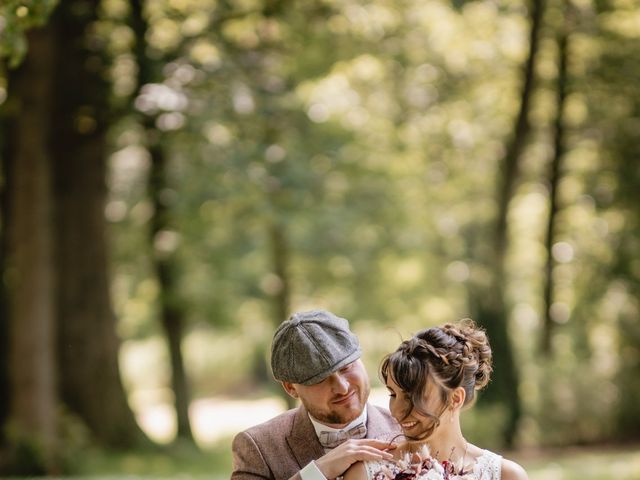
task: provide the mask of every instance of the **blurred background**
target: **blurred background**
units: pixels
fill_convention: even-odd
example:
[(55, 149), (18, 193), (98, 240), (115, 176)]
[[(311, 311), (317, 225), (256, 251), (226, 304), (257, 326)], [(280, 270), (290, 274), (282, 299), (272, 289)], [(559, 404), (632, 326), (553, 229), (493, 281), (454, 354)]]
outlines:
[(305, 0), (3, 0), (0, 6), (0, 462), (1, 475), (88, 475), (228, 478), (231, 468), (230, 441), (234, 434), (291, 406), (269, 373), (268, 354), (273, 329), (293, 311), (322, 307), (350, 320), (363, 345), (375, 403), (387, 404), (376, 373), (381, 357), (418, 329), (470, 316), (487, 330), (494, 350), (495, 374), (488, 388), (463, 420), (468, 439), (521, 461), (533, 479), (640, 479), (640, 4), (633, 0)]

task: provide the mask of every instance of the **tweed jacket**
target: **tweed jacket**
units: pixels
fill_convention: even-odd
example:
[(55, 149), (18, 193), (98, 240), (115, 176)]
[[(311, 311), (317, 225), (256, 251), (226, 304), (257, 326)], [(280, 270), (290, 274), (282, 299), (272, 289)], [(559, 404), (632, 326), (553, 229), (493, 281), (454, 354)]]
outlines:
[[(232, 443), (233, 459), (233, 469), (231, 480), (256, 480), (260, 479), (281, 480), (300, 480), (299, 471), (313, 460), (318, 459), (326, 453), (320, 444), (306, 409), (302, 406), (283, 413), (266, 422), (250, 428), (236, 435)], [(399, 433), (399, 426), (386, 409), (367, 404), (367, 438), (378, 439), (391, 439), (394, 433)]]

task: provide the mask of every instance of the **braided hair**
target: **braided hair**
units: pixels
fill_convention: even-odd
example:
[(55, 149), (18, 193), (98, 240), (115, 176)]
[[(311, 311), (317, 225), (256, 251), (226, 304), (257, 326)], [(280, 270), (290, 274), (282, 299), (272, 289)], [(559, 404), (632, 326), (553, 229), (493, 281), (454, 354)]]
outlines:
[[(439, 425), (439, 419), (448, 406), (450, 392), (459, 387), (465, 390), (464, 406), (471, 404), (475, 399), (475, 392), (480, 390), (488, 384), (492, 370), (491, 362), (492, 358), (491, 349), (485, 332), (470, 319), (465, 319), (458, 323), (425, 329), (417, 333), (411, 338), (402, 342), (397, 350), (384, 358), (379, 371), (385, 384), (390, 376), (410, 399), (405, 418), (415, 409), (423, 416), (430, 417), (433, 421), (419, 439), (428, 438)], [(439, 391), (438, 399), (430, 398), (429, 406), (439, 405), (435, 413), (427, 408), (425, 400), (428, 391)]]

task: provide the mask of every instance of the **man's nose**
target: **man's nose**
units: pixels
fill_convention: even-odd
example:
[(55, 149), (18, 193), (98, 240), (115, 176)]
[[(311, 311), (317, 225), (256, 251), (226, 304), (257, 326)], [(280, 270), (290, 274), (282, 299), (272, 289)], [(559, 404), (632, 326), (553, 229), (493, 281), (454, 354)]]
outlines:
[(339, 373), (334, 373), (332, 376), (332, 388), (334, 392), (344, 394), (349, 391), (349, 382), (344, 376)]

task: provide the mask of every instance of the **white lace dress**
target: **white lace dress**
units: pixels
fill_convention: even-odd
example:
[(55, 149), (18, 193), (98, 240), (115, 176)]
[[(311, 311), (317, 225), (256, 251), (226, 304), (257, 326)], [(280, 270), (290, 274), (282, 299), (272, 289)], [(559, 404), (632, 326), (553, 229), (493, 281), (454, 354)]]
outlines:
[[(488, 450), (483, 450), (482, 455), (477, 459), (473, 469), (475, 478), (479, 480), (501, 480), (502, 456), (499, 455)], [(376, 461), (372, 462), (364, 462), (365, 469), (367, 473), (367, 480), (373, 480), (377, 472), (379, 472), (382, 467), (389, 465), (389, 462), (385, 461)]]

